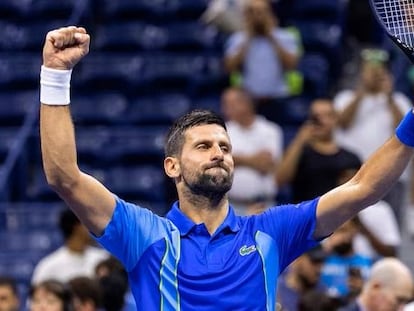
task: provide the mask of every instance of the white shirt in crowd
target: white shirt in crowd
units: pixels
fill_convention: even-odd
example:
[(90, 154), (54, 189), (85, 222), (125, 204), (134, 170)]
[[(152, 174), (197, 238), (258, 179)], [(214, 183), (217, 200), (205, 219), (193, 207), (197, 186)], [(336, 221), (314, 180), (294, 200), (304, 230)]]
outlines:
[[(267, 120), (261, 116), (257, 116), (251, 127), (247, 128), (241, 127), (238, 123), (231, 121), (226, 123), (228, 133), (232, 143), (232, 153), (235, 155), (252, 155), (260, 151), (265, 150), (269, 151), (275, 159), (280, 159), (283, 151), (283, 136), (281, 128), (276, 124)], [(259, 196), (272, 197), (277, 194), (277, 186), (275, 182), (273, 174), (264, 175), (249, 167), (239, 166), (234, 170), (234, 179), (232, 188), (229, 193), (229, 197), (239, 200), (249, 200)]]
[[(338, 130), (337, 136), (337, 140), (340, 145), (356, 153), (364, 163), (370, 155), (387, 140), (391, 137), (395, 129), (392, 114), (388, 106), (388, 101), (385, 94), (381, 93), (376, 95), (365, 95), (359, 104), (354, 120), (349, 128), (342, 130)], [(338, 93), (334, 100), (335, 109), (342, 112), (351, 102), (355, 95), (355, 91), (348, 90)], [(407, 113), (412, 106), (408, 98), (401, 93), (394, 93), (393, 98), (397, 106), (403, 114)]]
[[(378, 239), (383, 243), (387, 245), (396, 247), (398, 248), (401, 242), (401, 237), (398, 224), (394, 213), (390, 205), (384, 201), (380, 201), (375, 204), (361, 211), (358, 216), (362, 224)], [(368, 239), (363, 234), (359, 234), (354, 238), (353, 247), (356, 253), (375, 259), (376, 259), (380, 256), (371, 245)]]
[(45, 280), (54, 279), (65, 283), (75, 277), (81, 276), (94, 277), (95, 273), (95, 268), (98, 263), (108, 258), (109, 254), (105, 250), (95, 247), (89, 247), (81, 254), (70, 251), (65, 245), (40, 260), (34, 270), (32, 278), (32, 284), (36, 284)]

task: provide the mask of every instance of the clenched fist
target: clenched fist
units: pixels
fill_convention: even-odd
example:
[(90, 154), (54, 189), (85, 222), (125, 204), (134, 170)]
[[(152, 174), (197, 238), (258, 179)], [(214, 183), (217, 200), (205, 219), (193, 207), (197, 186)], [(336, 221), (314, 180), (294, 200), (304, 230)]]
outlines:
[(71, 26), (61, 28), (48, 32), (43, 49), (43, 65), (49, 68), (63, 70), (72, 69), (89, 51), (90, 37), (84, 28), (80, 27)]

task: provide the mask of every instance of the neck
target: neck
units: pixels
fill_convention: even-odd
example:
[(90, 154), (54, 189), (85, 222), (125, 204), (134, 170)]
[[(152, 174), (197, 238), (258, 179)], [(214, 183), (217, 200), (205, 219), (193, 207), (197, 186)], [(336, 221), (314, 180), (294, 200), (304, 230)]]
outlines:
[(333, 154), (337, 152), (338, 151), (338, 147), (334, 140), (333, 141), (332, 135), (328, 137), (319, 139), (316, 139), (310, 142), (311, 147), (320, 153), (325, 154)]
[(201, 195), (197, 195), (192, 193), (188, 190), (180, 193), (179, 194), (180, 209), (196, 224), (203, 223), (206, 227), (211, 236), (222, 223), (227, 216), (229, 207), (228, 202), (227, 195), (211, 197)]
[(286, 282), (289, 288), (290, 288), (296, 291), (297, 292), (302, 293), (306, 290), (306, 286), (305, 285), (300, 278), (296, 273), (288, 273), (288, 274), (286, 277)]
[(67, 240), (65, 244), (68, 249), (72, 252), (77, 253), (83, 253), (85, 250), (87, 246), (80, 239), (76, 237), (72, 237)]
[(255, 115), (251, 114), (253, 115), (246, 115), (237, 122), (243, 127), (247, 128), (251, 126), (254, 123), (255, 119)]

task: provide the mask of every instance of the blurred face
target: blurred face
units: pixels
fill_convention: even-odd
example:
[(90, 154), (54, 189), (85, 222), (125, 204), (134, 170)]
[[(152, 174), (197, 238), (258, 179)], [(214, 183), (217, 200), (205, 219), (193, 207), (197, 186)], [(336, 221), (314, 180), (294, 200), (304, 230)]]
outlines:
[(225, 91), (222, 97), (222, 110), (224, 115), (227, 120), (232, 120), (237, 122), (241, 122), (247, 116), (251, 116), (254, 112), (252, 107), (252, 103), (248, 102), (248, 99), (244, 98), (244, 97), (239, 91), (232, 89)]
[(400, 283), (393, 286), (383, 286), (379, 284), (376, 285), (373, 294), (371, 301), (373, 305), (373, 308), (377, 311), (402, 311), (407, 303), (410, 302), (412, 291), (412, 286), (410, 282), (405, 282), (403, 279), (396, 283)]
[(14, 293), (12, 289), (8, 286), (0, 286), (0, 311), (17, 311), (19, 308), (19, 302), (18, 298)]
[(30, 306), (30, 311), (63, 311), (64, 308), (63, 303), (57, 296), (43, 288), (44, 287), (39, 287), (34, 292)]
[(233, 179), (234, 162), (231, 153), (231, 146), (229, 138), (225, 129), (218, 125), (214, 124), (193, 127), (188, 129), (185, 134), (185, 140), (179, 162), (181, 179), (184, 184), (193, 194), (210, 196), (213, 195), (223, 195), (229, 191), (231, 187)]
[(318, 138), (323, 139), (330, 138), (333, 134), (333, 132), (336, 126), (337, 121), (337, 117), (335, 111), (331, 102), (326, 100), (315, 100), (310, 107), (309, 118), (314, 128), (314, 135)]
[(323, 261), (319, 260), (312, 260), (306, 253), (297, 259), (294, 263), (294, 269), (301, 283), (304, 288), (311, 288), (315, 286), (319, 282)]
[(385, 79), (389, 79), (389, 74), (386, 68), (383, 64), (375, 62), (365, 62), (362, 67), (362, 82), (367, 90), (371, 92), (379, 92)]
[(245, 11), (245, 16), (247, 24), (258, 34), (265, 34), (265, 23), (269, 18), (273, 18), (272, 14), (272, 10), (267, 1), (265, 0), (250, 0), (246, 6)]
[(352, 246), (354, 238), (358, 231), (356, 224), (351, 220), (346, 222), (340, 227), (336, 230), (330, 238), (334, 241), (333, 244), (333, 251), (340, 255), (347, 255), (352, 252), (353, 248)]

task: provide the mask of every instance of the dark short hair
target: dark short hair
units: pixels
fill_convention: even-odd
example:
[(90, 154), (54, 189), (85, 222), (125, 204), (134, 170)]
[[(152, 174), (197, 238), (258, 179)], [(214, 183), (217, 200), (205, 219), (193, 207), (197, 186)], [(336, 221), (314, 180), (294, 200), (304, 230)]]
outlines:
[(88, 301), (88, 300), (93, 302), (97, 308), (102, 307), (102, 293), (99, 282), (97, 280), (82, 276), (71, 279), (68, 283), (72, 292), (73, 296), (79, 299), (83, 303)]
[(17, 283), (15, 279), (11, 277), (5, 276), (0, 276), (0, 286), (3, 287), (9, 287), (12, 291), (15, 296), (18, 296), (18, 292)]
[(73, 232), (75, 227), (81, 223), (80, 221), (74, 213), (69, 209), (65, 209), (61, 212), (59, 222), (59, 227), (65, 241), (71, 236)]
[(47, 291), (58, 297), (58, 299), (62, 301), (64, 311), (73, 311), (72, 298), (72, 293), (69, 287), (65, 284), (59, 281), (52, 279), (46, 280), (37, 284), (33, 285), (30, 289), (29, 293), (29, 297), (32, 299), (35, 293), (38, 289), (42, 288)]
[(212, 124), (216, 124), (222, 127), (227, 131), (227, 129), (223, 118), (214, 112), (209, 110), (199, 109), (195, 109), (188, 113), (177, 119), (171, 127), (168, 133), (166, 138), (165, 149), (165, 156), (176, 156), (181, 153), (185, 138), (185, 133), (187, 129), (198, 126)]

